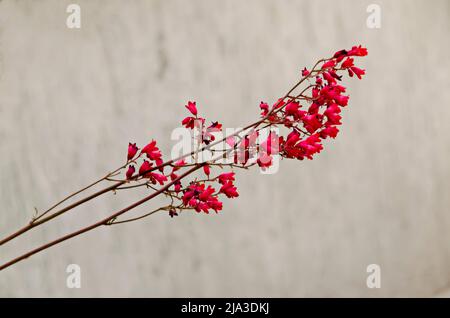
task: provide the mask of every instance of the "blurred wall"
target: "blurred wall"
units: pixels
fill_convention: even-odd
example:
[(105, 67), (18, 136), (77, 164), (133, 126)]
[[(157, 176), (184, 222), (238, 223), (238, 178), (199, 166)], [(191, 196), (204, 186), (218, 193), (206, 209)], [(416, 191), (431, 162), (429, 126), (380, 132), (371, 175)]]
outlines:
[[(199, 1), (5, 1), (0, 1), (0, 232), (3, 236), (31, 220), (34, 207), (42, 209), (122, 163), (129, 140), (143, 144), (156, 137), (166, 154), (173, 143), (169, 135), (186, 113), (183, 106), (187, 100), (196, 100), (203, 115), (232, 127), (243, 125), (258, 117), (260, 100), (273, 102), (295, 82), (301, 69), (337, 50), (361, 43), (369, 48), (369, 56), (359, 62), (368, 71), (365, 79), (347, 81), (351, 100), (345, 112), (340, 136), (312, 161), (282, 161), (279, 173), (267, 176), (255, 171), (238, 174), (239, 199), (226, 201), (220, 215), (185, 215), (172, 219), (163, 213), (138, 223), (102, 229), (64, 243), (0, 273), (0, 296), (341, 296), (433, 296), (450, 284), (450, 90), (449, 30), (450, 6), (449, 1), (376, 1), (383, 11), (380, 30), (366, 27), (368, 1)], [(133, 201), (132, 195), (112, 195), (69, 213), (66, 217), (0, 248), (0, 261), (5, 261), (28, 249), (93, 221)], [(66, 6), (73, 2), (81, 6), (82, 27), (78, 30), (66, 28)], [(66, 288), (66, 265), (78, 263), (82, 270), (82, 289)], [(366, 288), (366, 266), (373, 263), (381, 265), (381, 289)]]

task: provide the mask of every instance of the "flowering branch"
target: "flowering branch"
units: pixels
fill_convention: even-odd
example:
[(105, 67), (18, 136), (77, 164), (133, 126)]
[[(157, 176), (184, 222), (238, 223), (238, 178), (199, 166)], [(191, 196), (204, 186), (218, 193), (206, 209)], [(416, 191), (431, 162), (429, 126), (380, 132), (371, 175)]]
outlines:
[[(125, 191), (146, 186), (153, 193), (97, 222), (32, 250), (0, 266), (1, 270), (50, 247), (103, 225), (116, 225), (140, 220), (161, 211), (167, 211), (170, 217), (178, 216), (179, 212), (191, 210), (206, 213), (212, 210), (218, 213), (223, 207), (221, 197), (235, 198), (239, 196), (235, 184), (235, 172), (229, 171), (211, 177), (211, 168), (236, 168), (247, 169), (257, 165), (264, 171), (274, 165), (274, 158), (300, 159), (311, 158), (323, 149), (322, 141), (328, 138), (335, 138), (339, 131), (341, 109), (347, 105), (349, 97), (344, 94), (347, 89), (337, 83), (343, 78), (338, 72), (346, 70), (351, 78), (355, 74), (360, 80), (365, 71), (355, 66), (353, 56), (367, 56), (367, 49), (355, 46), (350, 50), (342, 50), (337, 52), (330, 58), (320, 60), (309, 70), (303, 68), (301, 78), (292, 88), (271, 107), (267, 103), (261, 102), (261, 118), (253, 123), (233, 133), (216, 140), (216, 135), (222, 132), (222, 125), (216, 121), (206, 128), (204, 118), (199, 117), (196, 102), (188, 102), (186, 108), (192, 115), (183, 119), (182, 125), (191, 131), (192, 138), (199, 147), (175, 159), (163, 162), (161, 153), (154, 139), (140, 150), (135, 143), (129, 143), (126, 163), (98, 180), (66, 197), (42, 213), (35, 215), (29, 224), (0, 240), (0, 246), (32, 229), (62, 215), (78, 206), (109, 192)], [(119, 220), (120, 216), (161, 194), (168, 199), (169, 203), (137, 217)], [(68, 200), (83, 193), (102, 182), (111, 182), (112, 184), (56, 211), (54, 210)], [(203, 173), (186, 184), (184, 179), (203, 168)], [(207, 154), (220, 154), (208, 160), (199, 162), (199, 156)], [(261, 142), (261, 132), (265, 129), (269, 129), (268, 137)], [(290, 133), (285, 136), (272, 129), (288, 129)], [(303, 82), (309, 83), (300, 92), (294, 93)], [(194, 132), (198, 132), (198, 136), (194, 137)]]

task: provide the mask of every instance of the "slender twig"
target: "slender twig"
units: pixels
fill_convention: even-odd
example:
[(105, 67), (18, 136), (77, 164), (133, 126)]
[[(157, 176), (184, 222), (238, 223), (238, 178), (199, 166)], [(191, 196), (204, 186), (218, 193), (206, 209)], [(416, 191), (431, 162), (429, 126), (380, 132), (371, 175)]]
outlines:
[(139, 220), (149, 216), (159, 211), (166, 210), (167, 207), (162, 207), (153, 210), (145, 214), (138, 217), (122, 220), (117, 221), (113, 221), (107, 224), (108, 225), (116, 225), (120, 224), (127, 223)]
[(205, 165), (205, 163), (199, 163), (198, 165), (190, 169), (171, 182), (167, 184), (156, 192), (153, 193), (136, 202), (125, 208), (116, 212), (109, 216), (93, 224), (71, 233), (61, 237), (57, 239), (32, 250), (20, 256), (15, 258), (8, 262), (0, 266), (0, 271), (33, 255), (51, 247), (69, 239), (80, 235), (86, 232), (90, 231), (103, 225), (108, 225), (108, 222), (115, 219), (121, 215), (138, 206), (146, 202), (162, 193), (173, 185), (177, 182)]

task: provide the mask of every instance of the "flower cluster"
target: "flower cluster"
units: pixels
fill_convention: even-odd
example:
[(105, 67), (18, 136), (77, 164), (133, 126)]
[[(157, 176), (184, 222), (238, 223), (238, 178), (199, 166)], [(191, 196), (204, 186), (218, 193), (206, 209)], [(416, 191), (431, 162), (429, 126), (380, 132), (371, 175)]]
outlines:
[[(332, 58), (323, 60), (319, 70), (309, 70), (305, 68), (302, 71), (302, 76), (310, 81), (311, 76), (315, 76), (313, 83), (310, 82), (311, 93), (309, 96), (304, 91), (296, 96), (289, 96), (279, 100), (270, 109), (267, 103), (261, 102), (260, 107), (262, 111), (261, 116), (274, 125), (281, 125), (291, 130), (286, 137), (279, 137), (277, 141), (281, 157), (303, 160), (305, 158), (312, 159), (314, 154), (318, 153), (323, 149), (322, 140), (336, 137), (339, 131), (337, 126), (341, 125), (341, 109), (348, 105), (349, 95), (344, 95), (346, 88), (338, 84), (343, 78), (338, 72), (346, 69), (351, 78), (354, 74), (360, 79), (365, 74), (365, 70), (355, 67), (353, 56), (367, 56), (367, 49), (360, 46), (355, 46), (350, 50), (342, 50), (335, 53)], [(262, 167), (267, 167), (271, 161), (271, 152), (262, 152), (258, 164)], [(276, 136), (270, 135), (267, 142), (275, 143)]]
[[(223, 207), (221, 197), (234, 198), (239, 196), (235, 183), (235, 172), (229, 171), (214, 176), (212, 168), (225, 166), (246, 168), (255, 164), (264, 170), (272, 166), (274, 157), (278, 155), (284, 158), (297, 159), (313, 159), (313, 156), (323, 150), (323, 140), (337, 137), (342, 119), (341, 115), (342, 109), (348, 105), (349, 97), (346, 93), (346, 88), (340, 84), (343, 77), (339, 72), (346, 72), (352, 78), (355, 74), (360, 80), (366, 71), (354, 65), (354, 57), (367, 56), (367, 49), (360, 46), (355, 46), (348, 50), (340, 50), (330, 58), (321, 60), (311, 69), (303, 68), (300, 81), (287, 95), (277, 101), (271, 106), (264, 102), (260, 102), (261, 118), (243, 136), (238, 134), (225, 137), (222, 141), (228, 146), (228, 152), (234, 159), (232, 164), (218, 164), (213, 160), (201, 163), (187, 164), (184, 157), (175, 162), (163, 163), (161, 152), (153, 140), (138, 153), (139, 148), (133, 143), (129, 143), (127, 158), (128, 169), (125, 175), (129, 182), (144, 180), (146, 185), (152, 188), (155, 184), (164, 185), (173, 182), (164, 193), (170, 198), (171, 204), (165, 208), (171, 217), (178, 215), (177, 211), (190, 210), (207, 213), (212, 210), (216, 212), (221, 211)], [(198, 142), (206, 147), (216, 140), (214, 133), (223, 131), (220, 122), (212, 122), (210, 126), (205, 126), (206, 119), (199, 116), (196, 102), (190, 101), (184, 107), (191, 113), (180, 122), (187, 129), (200, 131)], [(196, 165), (202, 165), (203, 174), (187, 183), (181, 177), (179, 171)], [(261, 142), (260, 129), (273, 127), (281, 128), (278, 132), (271, 131)], [(294, 95), (293, 91), (304, 81), (308, 86)], [(165, 174), (164, 168), (168, 166), (173, 169)], [(137, 175), (135, 165), (140, 166)], [(286, 132), (280, 133), (281, 129)]]

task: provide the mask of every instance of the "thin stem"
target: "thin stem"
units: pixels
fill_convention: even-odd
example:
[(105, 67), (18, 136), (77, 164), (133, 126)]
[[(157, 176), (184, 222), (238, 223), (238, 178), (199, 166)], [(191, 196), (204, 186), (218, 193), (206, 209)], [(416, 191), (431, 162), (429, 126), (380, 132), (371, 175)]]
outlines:
[(138, 217), (128, 219), (117, 221), (112, 221), (106, 225), (116, 225), (120, 224), (127, 223), (139, 220), (149, 216), (159, 211), (166, 210), (167, 207), (163, 207), (156, 209), (149, 212), (145, 214)]
[(69, 239), (80, 235), (84, 233), (92, 230), (103, 225), (107, 225), (110, 221), (115, 219), (121, 215), (138, 206), (157, 196), (162, 193), (169, 188), (174, 184), (183, 178), (204, 166), (204, 162), (197, 165), (197, 166), (190, 169), (180, 176), (157, 191), (149, 195), (125, 208), (116, 212), (109, 216), (93, 224), (71, 233), (61, 237), (57, 239), (32, 250), (20, 256), (15, 258), (8, 262), (0, 266), (0, 271), (29, 257), (33, 255), (51, 247)]

